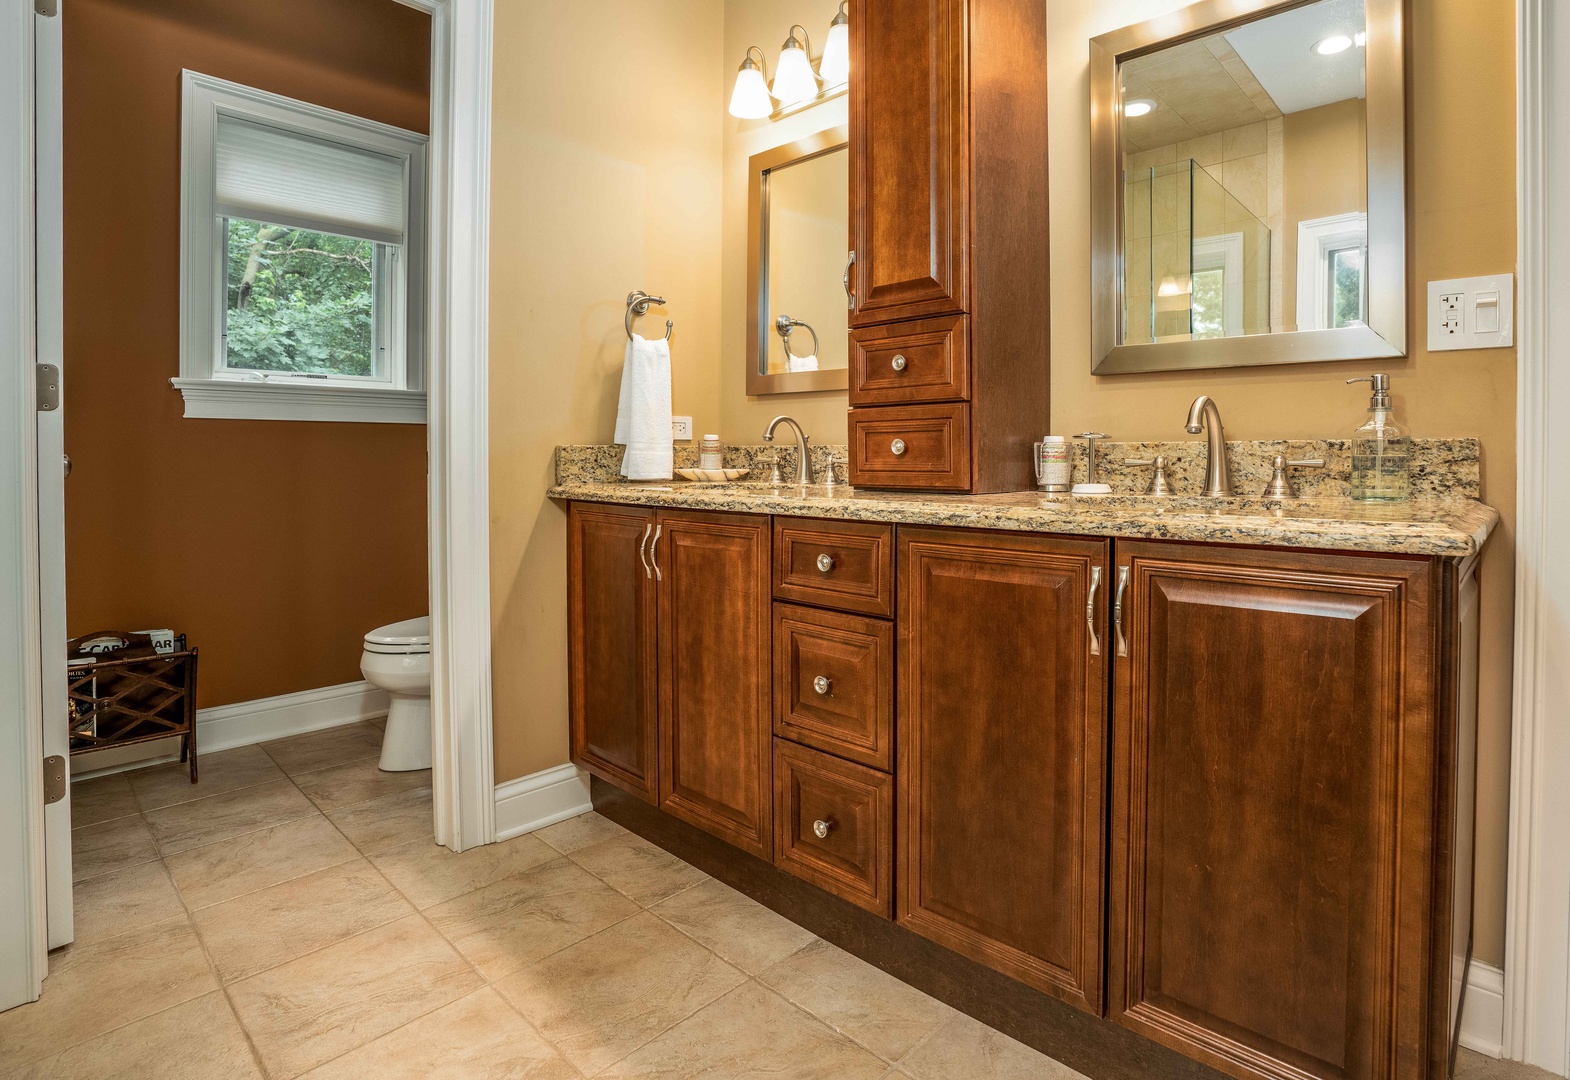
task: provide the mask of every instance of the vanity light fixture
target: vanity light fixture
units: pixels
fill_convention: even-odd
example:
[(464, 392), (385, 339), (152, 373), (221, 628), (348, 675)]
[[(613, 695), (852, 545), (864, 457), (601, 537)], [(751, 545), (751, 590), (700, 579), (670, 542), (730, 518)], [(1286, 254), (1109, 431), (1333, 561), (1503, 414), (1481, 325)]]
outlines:
[(1148, 99), (1134, 99), (1125, 103), (1123, 110), (1125, 118), (1136, 118), (1145, 116), (1152, 112), (1156, 106), (1155, 102)]
[(824, 86), (831, 87), (847, 82), (849, 73), (849, 22), (846, 8), (849, 0), (841, 0), (838, 12), (832, 21), (828, 32), (819, 66), (819, 75)]
[[(766, 61), (762, 50), (755, 46), (750, 46), (743, 63), (739, 68), (728, 111), (733, 116), (743, 119), (760, 119), (770, 115), (774, 107), (762, 66)], [(756, 51), (759, 59), (755, 62), (751, 56)]]
[(1332, 56), (1344, 52), (1353, 47), (1354, 42), (1353, 38), (1343, 34), (1334, 34), (1315, 43), (1312, 51), (1321, 56)]
[[(819, 88), (818, 79), (812, 68), (808, 53), (810, 42), (806, 29), (799, 24), (793, 24), (777, 60), (772, 89), (773, 96), (786, 107), (806, 102), (817, 96)], [(801, 30), (801, 38), (797, 37), (796, 30)]]

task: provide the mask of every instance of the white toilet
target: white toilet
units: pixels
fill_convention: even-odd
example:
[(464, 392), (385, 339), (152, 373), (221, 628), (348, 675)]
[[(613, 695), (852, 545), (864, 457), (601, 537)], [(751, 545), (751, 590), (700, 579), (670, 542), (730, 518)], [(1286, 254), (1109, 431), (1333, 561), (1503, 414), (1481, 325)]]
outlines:
[(432, 763), (430, 690), (431, 680), (430, 651), (430, 622), (428, 616), (382, 626), (365, 635), (361, 666), (362, 675), (370, 683), (389, 692), (391, 701), (383, 739), (379, 767), (385, 771), (409, 771), (429, 769)]

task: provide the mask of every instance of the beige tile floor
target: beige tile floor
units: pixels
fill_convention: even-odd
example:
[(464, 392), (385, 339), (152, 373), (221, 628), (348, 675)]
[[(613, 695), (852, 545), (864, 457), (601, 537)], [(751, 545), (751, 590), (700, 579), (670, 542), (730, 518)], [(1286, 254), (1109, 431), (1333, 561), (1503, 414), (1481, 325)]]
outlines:
[[(77, 941), (54, 955), (42, 1000), (0, 1015), (0, 1079), (57, 1080), (574, 1080), (579, 1077), (873, 1080), (1057, 1080), (1080, 1075), (863, 963), (598, 815), (589, 814), (507, 842), (453, 855), (431, 843), (429, 774), (387, 774), (375, 769), (381, 731), (364, 724), (203, 757), (201, 785), (192, 787), (174, 765), (75, 784)], [(1478, 1080), (1504, 1080), (1513, 1075), (1473, 1055), (1466, 1070)]]

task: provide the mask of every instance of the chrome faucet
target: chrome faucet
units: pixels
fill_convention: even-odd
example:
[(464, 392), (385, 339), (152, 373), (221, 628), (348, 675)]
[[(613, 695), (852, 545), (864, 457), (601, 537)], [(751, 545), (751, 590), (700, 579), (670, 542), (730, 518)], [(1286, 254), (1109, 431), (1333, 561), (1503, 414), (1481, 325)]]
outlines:
[(803, 486), (814, 484), (813, 470), (808, 447), (808, 437), (795, 419), (786, 415), (781, 415), (774, 418), (769, 424), (762, 437), (765, 442), (773, 442), (775, 429), (782, 423), (789, 424), (796, 434), (798, 461), (796, 483)]
[(1225, 436), (1219, 409), (1214, 400), (1207, 395), (1199, 395), (1192, 404), (1186, 422), (1186, 431), (1191, 434), (1198, 434), (1203, 430), (1207, 436), (1207, 460), (1204, 496), (1225, 497), (1234, 494), (1228, 462)]

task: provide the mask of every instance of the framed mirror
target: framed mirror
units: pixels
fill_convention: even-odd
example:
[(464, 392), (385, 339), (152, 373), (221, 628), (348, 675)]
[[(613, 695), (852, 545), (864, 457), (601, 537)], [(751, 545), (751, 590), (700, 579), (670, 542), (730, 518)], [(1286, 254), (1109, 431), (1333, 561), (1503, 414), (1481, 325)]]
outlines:
[(750, 157), (749, 218), (747, 394), (760, 395), (843, 389), (848, 387), (847, 294), (843, 276), (848, 248), (848, 132), (839, 126)]
[(1401, 0), (1208, 0), (1180, 11), (1093, 39), (1091, 46), (1092, 220), (1092, 370), (1097, 375), (1405, 356), (1407, 338), (1404, 43)]

